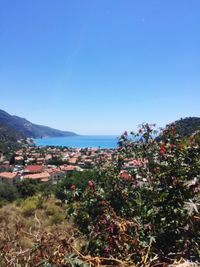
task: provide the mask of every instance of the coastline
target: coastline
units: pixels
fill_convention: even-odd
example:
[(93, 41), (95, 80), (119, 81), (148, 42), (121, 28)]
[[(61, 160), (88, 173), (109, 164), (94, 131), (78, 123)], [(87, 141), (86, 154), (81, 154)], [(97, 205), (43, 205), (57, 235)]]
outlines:
[(59, 146), (63, 147), (82, 148), (106, 148), (110, 149), (117, 148), (118, 136), (116, 135), (79, 135), (77, 136), (56, 137), (52, 137), (38, 138), (33, 139), (35, 145), (38, 146)]

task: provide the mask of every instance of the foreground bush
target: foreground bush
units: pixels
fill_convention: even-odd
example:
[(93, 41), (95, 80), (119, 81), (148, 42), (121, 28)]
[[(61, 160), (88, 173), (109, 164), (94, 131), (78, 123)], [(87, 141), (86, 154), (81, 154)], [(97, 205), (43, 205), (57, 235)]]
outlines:
[[(152, 126), (146, 124), (141, 126), (138, 134), (134, 135), (138, 141), (134, 143), (126, 133), (120, 137), (119, 144), (118, 162), (113, 162), (110, 167), (105, 169), (102, 167), (101, 172), (106, 179), (102, 178), (97, 182), (90, 181), (79, 203), (74, 202), (74, 210), (70, 205), (70, 214), (74, 214), (75, 221), (80, 230), (88, 237), (88, 243), (84, 251), (93, 255), (116, 257), (137, 264), (145, 264), (152, 261), (157, 257), (161, 261), (167, 261), (181, 258), (182, 257), (192, 260), (199, 260), (200, 256), (200, 216), (199, 212), (200, 198), (200, 158), (199, 133), (194, 134), (190, 139), (184, 141), (179, 138), (173, 126), (161, 133), (158, 141), (154, 140), (155, 133)], [(124, 168), (124, 159), (127, 158), (135, 159), (137, 164), (129, 173), (130, 175), (124, 178), (120, 173)], [(72, 188), (73, 194), (76, 189)]]

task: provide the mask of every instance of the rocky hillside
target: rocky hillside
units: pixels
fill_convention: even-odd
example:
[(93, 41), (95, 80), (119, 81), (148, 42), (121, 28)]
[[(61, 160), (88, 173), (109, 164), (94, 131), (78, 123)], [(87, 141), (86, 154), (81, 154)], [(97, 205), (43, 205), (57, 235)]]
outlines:
[(76, 135), (75, 133), (67, 131), (62, 131), (45, 126), (34, 124), (27, 120), (23, 118), (17, 116), (11, 115), (6, 112), (2, 110), (0, 110), (0, 123), (6, 125), (11, 128), (15, 130), (21, 134), (26, 137), (36, 138), (45, 137), (59, 137)]

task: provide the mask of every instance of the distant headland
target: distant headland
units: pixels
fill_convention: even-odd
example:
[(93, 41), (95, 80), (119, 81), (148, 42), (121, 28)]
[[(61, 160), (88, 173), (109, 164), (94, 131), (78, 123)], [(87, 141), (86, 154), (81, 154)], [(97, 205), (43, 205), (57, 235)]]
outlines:
[(13, 131), (17, 131), (18, 135), (19, 135), (24, 138), (34, 138), (53, 137), (59, 137), (74, 136), (78, 135), (76, 133), (69, 131), (63, 131), (46, 126), (40, 125), (35, 124), (23, 118), (13, 115), (11, 115), (3, 110), (0, 110), (0, 123), (2, 126), (5, 125), (5, 127), (10, 127), (8, 128), (15, 130)]

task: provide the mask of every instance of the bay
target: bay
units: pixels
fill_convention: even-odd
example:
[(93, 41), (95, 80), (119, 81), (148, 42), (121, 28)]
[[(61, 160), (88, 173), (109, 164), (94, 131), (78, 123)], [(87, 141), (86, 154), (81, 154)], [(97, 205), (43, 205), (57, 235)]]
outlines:
[(64, 146), (76, 148), (117, 148), (118, 136), (110, 135), (80, 135), (76, 136), (58, 137), (56, 137), (38, 138), (34, 140), (36, 146)]

